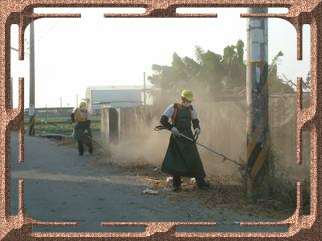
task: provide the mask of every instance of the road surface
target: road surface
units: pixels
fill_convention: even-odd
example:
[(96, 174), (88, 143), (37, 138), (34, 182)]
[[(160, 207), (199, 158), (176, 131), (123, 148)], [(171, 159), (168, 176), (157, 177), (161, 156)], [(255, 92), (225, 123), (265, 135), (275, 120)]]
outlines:
[(211, 227), (179, 227), (176, 231), (189, 231), (262, 232), (269, 231), (286, 232), (288, 227), (239, 227), (239, 221), (275, 221), (278, 219), (271, 219), (240, 213), (229, 208), (207, 208), (198, 198), (198, 192), (205, 192), (197, 189), (196, 193), (180, 194), (160, 189), (158, 195), (148, 195), (141, 192), (152, 185), (142, 177), (116, 167), (110, 166), (101, 167), (93, 164), (93, 157), (87, 153), (83, 156), (79, 157), (76, 148), (67, 147), (45, 138), (25, 136), (25, 160), (23, 164), (18, 164), (18, 148), (17, 135), (12, 133), (11, 160), (12, 173), (11, 211), (13, 215), (17, 213), (18, 203), (18, 179), (25, 179), (25, 209), (29, 216), (40, 221), (79, 221), (79, 227), (34, 227), (34, 231), (67, 232), (111, 232), (144, 231), (144, 227), (100, 227), (101, 222), (184, 222), (218, 222), (219, 226)]

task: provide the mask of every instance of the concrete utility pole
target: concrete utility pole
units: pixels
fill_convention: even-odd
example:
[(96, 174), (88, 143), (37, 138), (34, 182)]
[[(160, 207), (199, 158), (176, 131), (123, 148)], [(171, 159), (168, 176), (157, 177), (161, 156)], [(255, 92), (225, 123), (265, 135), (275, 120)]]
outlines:
[(30, 64), (30, 91), (29, 102), (29, 106), (31, 106), (31, 105), (35, 106), (35, 68), (34, 49), (34, 22), (31, 22), (30, 25)]
[(35, 53), (34, 47), (35, 43), (34, 38), (34, 22), (31, 22), (30, 25), (30, 73), (30, 84), (29, 89), (30, 87), (29, 98), (29, 114), (30, 118), (29, 127), (29, 135), (35, 135), (35, 118), (36, 114), (35, 99), (35, 61), (34, 57)]
[[(247, 78), (246, 83), (247, 107), (247, 168), (248, 172), (247, 183), (247, 197), (253, 199), (259, 196), (266, 197), (269, 195), (270, 187), (269, 177), (271, 164), (270, 161), (270, 145), (268, 117), (268, 84), (267, 80), (268, 74), (268, 18), (249, 18), (247, 29), (247, 50), (248, 54), (247, 59)], [(247, 13), (267, 13), (269, 9), (265, 8), (249, 8)]]

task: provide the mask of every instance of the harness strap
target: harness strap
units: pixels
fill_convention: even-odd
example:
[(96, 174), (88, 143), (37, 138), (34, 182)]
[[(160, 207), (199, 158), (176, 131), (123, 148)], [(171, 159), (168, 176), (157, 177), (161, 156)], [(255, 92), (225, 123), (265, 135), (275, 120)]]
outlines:
[(75, 115), (75, 120), (78, 121), (86, 121), (88, 118), (88, 113), (87, 111), (83, 112), (82, 113), (80, 109), (77, 109)]
[[(181, 110), (183, 107), (184, 106), (180, 103), (174, 103), (174, 111), (172, 116), (171, 117), (172, 124), (175, 125), (176, 121), (176, 120), (178, 109)], [(192, 120), (192, 113), (193, 107), (190, 105), (189, 107), (191, 120)]]

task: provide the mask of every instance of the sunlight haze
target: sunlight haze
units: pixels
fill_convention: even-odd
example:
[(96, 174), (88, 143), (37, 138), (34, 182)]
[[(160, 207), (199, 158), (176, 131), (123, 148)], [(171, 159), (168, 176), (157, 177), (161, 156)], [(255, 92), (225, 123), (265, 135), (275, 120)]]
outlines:
[[(71, 8), (64, 11), (68, 13), (81, 13), (83, 18), (40, 19), (35, 21), (35, 35), (36, 107), (59, 106), (61, 98), (63, 106), (75, 106), (77, 94), (80, 101), (85, 95), (86, 86), (121, 85), (143, 85), (143, 71), (148, 77), (152, 72), (152, 64), (170, 65), (174, 51), (181, 57), (187, 56), (195, 59), (195, 47), (199, 46), (205, 50), (209, 50), (222, 55), (224, 48), (228, 45), (235, 45), (240, 38), (246, 43), (246, 19), (240, 18), (239, 14), (247, 9), (219, 9), (213, 12), (219, 13), (217, 18), (179, 18), (174, 19), (164, 18), (104, 18), (105, 9), (79, 9)], [(297, 77), (305, 77), (309, 69), (309, 28), (304, 27), (303, 61), (296, 61), (296, 31), (291, 24), (281, 19), (269, 19), (269, 37), (268, 41), (269, 51), (269, 64), (280, 49), (285, 55), (281, 58), (278, 66), (279, 74), (284, 74), (295, 82)], [(28, 40), (25, 44), (26, 51), (25, 60), (19, 63), (17, 51), (11, 51), (12, 57), (11, 63), (14, 91), (14, 106), (17, 107), (17, 83), (18, 77), (25, 77), (25, 108), (29, 105), (29, 58), (27, 54), (29, 49), (29, 25), (24, 38)], [(12, 27), (12, 47), (18, 48), (18, 42), (17, 27)], [(43, 12), (43, 9), (39, 9), (35, 12)]]

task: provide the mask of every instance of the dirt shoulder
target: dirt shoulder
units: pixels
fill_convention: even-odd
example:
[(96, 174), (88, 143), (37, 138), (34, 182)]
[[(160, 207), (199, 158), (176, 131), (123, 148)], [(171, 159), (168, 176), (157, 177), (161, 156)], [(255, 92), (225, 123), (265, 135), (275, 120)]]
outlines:
[[(177, 201), (184, 199), (194, 199), (199, 201), (202, 205), (210, 210), (215, 210), (228, 209), (250, 217), (261, 217), (267, 219), (285, 220), (292, 215), (295, 209), (280, 201), (274, 200), (257, 200), (257, 202), (252, 202), (245, 197), (243, 188), (239, 183), (227, 184), (227, 180), (223, 180), (218, 177), (211, 177), (206, 179), (212, 187), (208, 190), (199, 190), (190, 178), (183, 178), (182, 191), (174, 194), (171, 190), (171, 181), (169, 181), (169, 176), (160, 171), (160, 167), (147, 164), (143, 161), (139, 160), (136, 162), (144, 164), (126, 164), (126, 162), (121, 162), (113, 161), (112, 158), (105, 158), (110, 154), (102, 148), (102, 144), (96, 141), (96, 149), (90, 164), (97, 168), (109, 168), (118, 169), (119, 171), (141, 179), (145, 182), (148, 182), (151, 189), (167, 195), (170, 200)], [(74, 148), (75, 148), (75, 144), (71, 141), (66, 141), (60, 144)], [(110, 161), (105, 160), (110, 159)]]
[(251, 217), (262, 217), (266, 219), (273, 219), (284, 220), (291, 216), (294, 211), (286, 204), (276, 200), (259, 200), (255, 203), (247, 200), (244, 194), (243, 187), (240, 185), (232, 184), (228, 185), (220, 182), (215, 178), (208, 178), (207, 180), (212, 187), (208, 190), (199, 190), (194, 182), (189, 178), (183, 178), (182, 191), (174, 193), (171, 190), (171, 180), (169, 180), (169, 176), (160, 171), (159, 167), (145, 164), (146, 165), (121, 165), (111, 162), (103, 164), (98, 158), (94, 161), (93, 165), (98, 165), (103, 168), (107, 168), (112, 165), (113, 167), (118, 168), (123, 172), (127, 172), (141, 178), (150, 183), (151, 189), (161, 192), (166, 192), (170, 200), (177, 201), (184, 199), (198, 199), (202, 204), (204, 206), (211, 210), (214, 209), (229, 209)]

